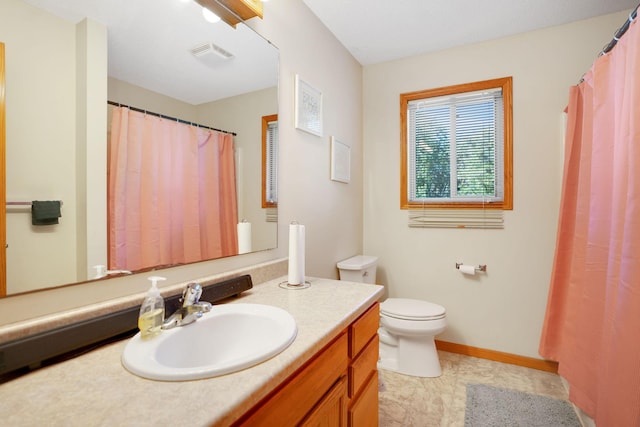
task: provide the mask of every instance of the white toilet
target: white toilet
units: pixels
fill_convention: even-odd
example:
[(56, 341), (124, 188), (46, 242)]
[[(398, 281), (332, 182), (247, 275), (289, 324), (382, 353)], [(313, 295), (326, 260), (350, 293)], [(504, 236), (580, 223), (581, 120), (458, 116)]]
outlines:
[[(445, 308), (436, 304), (421, 300), (401, 298), (389, 298), (380, 304), (380, 327), (378, 331), (380, 342), (380, 356), (378, 364), (378, 368), (418, 377), (439, 377), (442, 372), (434, 340), (435, 336), (446, 329), (446, 315)], [(371, 256), (359, 255), (337, 263), (341, 280), (368, 283), (375, 283), (376, 275), (377, 257)]]

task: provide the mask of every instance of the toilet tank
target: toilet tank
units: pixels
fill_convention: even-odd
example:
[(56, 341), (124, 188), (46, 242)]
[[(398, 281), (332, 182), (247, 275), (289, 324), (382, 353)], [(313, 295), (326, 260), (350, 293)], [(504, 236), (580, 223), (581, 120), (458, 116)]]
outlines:
[(341, 280), (374, 284), (376, 283), (376, 271), (378, 258), (376, 256), (358, 255), (336, 263), (339, 270), (339, 276)]

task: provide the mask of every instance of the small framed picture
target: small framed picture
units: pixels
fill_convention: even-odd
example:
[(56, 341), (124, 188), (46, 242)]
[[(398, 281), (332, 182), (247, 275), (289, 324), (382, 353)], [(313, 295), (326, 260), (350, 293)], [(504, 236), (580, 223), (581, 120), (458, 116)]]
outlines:
[(299, 129), (317, 136), (322, 136), (323, 132), (322, 109), (322, 93), (296, 75), (295, 78), (295, 127)]
[(350, 183), (350, 146), (341, 142), (333, 136), (331, 138), (331, 180), (346, 183)]

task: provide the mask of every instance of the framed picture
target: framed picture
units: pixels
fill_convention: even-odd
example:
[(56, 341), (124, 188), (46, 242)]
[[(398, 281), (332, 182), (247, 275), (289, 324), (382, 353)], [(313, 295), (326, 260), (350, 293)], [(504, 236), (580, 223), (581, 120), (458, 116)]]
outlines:
[(317, 136), (322, 136), (323, 131), (322, 110), (322, 93), (296, 75), (295, 80), (295, 127), (299, 129)]
[(333, 136), (331, 138), (331, 180), (346, 183), (350, 183), (350, 146), (347, 145), (341, 142)]

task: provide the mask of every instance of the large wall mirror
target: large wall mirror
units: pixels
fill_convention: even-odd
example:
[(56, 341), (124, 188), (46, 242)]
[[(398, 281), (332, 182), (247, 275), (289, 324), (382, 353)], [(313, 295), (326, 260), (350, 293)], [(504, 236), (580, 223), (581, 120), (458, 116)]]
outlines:
[[(99, 265), (109, 266), (109, 230), (108, 199), (110, 170), (108, 166), (113, 109), (124, 105), (165, 120), (180, 119), (182, 124), (191, 123), (233, 133), (233, 153), (235, 200), (236, 250), (223, 256), (234, 256), (277, 247), (277, 207), (262, 205), (262, 117), (278, 114), (278, 50), (242, 22), (234, 27), (223, 22), (211, 23), (203, 18), (202, 7), (192, 0), (3, 0), (0, 4), (0, 42), (5, 43), (6, 87), (6, 249), (6, 294), (10, 295), (96, 279), (104, 274)], [(44, 226), (32, 224), (32, 201), (61, 201), (58, 223)], [(139, 271), (169, 267), (183, 262), (160, 261)], [(204, 256), (191, 262), (217, 258)], [(218, 215), (212, 208), (206, 212)]]

